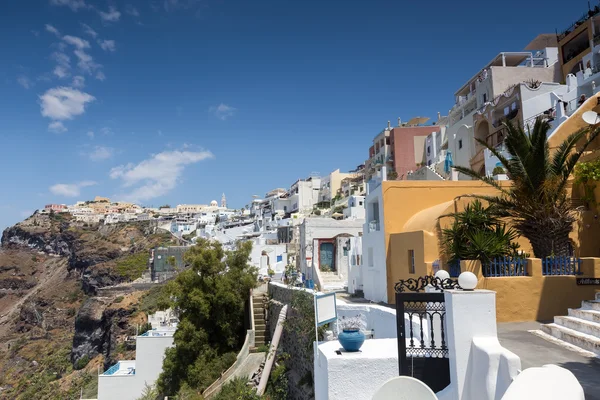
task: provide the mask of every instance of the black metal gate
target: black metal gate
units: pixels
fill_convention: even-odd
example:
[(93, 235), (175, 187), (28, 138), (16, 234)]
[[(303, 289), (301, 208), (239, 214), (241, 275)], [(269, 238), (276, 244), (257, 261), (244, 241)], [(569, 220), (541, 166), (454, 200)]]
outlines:
[[(455, 280), (449, 279), (442, 280), (431, 276), (414, 279), (402, 280), (395, 284), (396, 298), (398, 349), (399, 361), (399, 374), (413, 377), (420, 380), (429, 386), (434, 392), (438, 392), (450, 384), (450, 377), (445, 315), (445, 305), (443, 289), (460, 288)], [(427, 286), (438, 290), (433, 292), (424, 292)]]

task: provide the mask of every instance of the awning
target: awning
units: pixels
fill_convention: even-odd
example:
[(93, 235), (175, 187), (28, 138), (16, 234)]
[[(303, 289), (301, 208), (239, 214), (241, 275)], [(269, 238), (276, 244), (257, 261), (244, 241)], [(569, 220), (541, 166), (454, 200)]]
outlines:
[(430, 118), (426, 117), (417, 117), (410, 119), (407, 124), (408, 125), (412, 126), (417, 125), (421, 125), (426, 123)]

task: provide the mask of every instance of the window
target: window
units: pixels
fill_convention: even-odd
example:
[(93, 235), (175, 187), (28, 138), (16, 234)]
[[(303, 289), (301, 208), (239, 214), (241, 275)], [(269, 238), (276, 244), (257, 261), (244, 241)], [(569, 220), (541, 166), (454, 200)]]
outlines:
[(458, 143), (459, 149), (462, 149), (463, 145), (462, 139), (459, 139)]
[(486, 103), (487, 101), (487, 93), (484, 93), (482, 97), (483, 103)]
[(409, 250), (408, 253), (409, 271), (409, 273), (414, 274), (415, 272), (415, 261), (414, 250)]
[(359, 206), (363, 206), (363, 201), (359, 201)]
[(510, 110), (508, 106), (504, 108), (504, 115), (507, 116), (510, 112)]
[(361, 265), (361, 255), (356, 255), (356, 263), (357, 265)]
[(390, 138), (389, 136), (385, 138), (385, 143), (386, 145), (390, 145)]
[(430, 147), (431, 146), (427, 146), (427, 156), (429, 156), (431, 152)]

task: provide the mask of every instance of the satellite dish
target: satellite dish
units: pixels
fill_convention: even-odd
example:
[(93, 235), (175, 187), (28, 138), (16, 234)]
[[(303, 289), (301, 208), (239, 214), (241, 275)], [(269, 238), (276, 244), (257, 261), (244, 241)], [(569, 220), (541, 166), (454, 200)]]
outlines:
[(591, 125), (595, 125), (599, 123), (600, 123), (600, 119), (597, 112), (592, 111), (587, 111), (582, 114), (582, 119), (587, 123)]
[(425, 384), (423, 382), (411, 377), (405, 376), (397, 376), (399, 377), (392, 378), (383, 384), (373, 397), (372, 400), (438, 400), (438, 398), (432, 390)]

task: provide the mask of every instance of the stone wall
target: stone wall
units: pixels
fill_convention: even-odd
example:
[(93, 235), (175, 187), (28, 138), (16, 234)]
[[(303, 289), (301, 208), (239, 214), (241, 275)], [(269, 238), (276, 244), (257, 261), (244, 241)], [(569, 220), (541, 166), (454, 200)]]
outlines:
[(289, 370), (288, 375), (288, 400), (307, 400), (314, 399), (313, 375), (314, 365), (314, 327), (310, 332), (298, 330), (298, 318), (303, 318), (303, 327), (314, 326), (314, 319), (310, 319), (310, 323), (306, 323), (306, 317), (300, 315), (299, 311), (291, 307), (294, 296), (306, 296), (304, 301), (310, 304), (310, 316), (314, 318), (312, 310), (313, 304), (313, 290), (297, 288), (291, 288), (279, 283), (269, 283), (268, 291), (270, 300), (268, 310), (269, 330), (271, 338), (276, 328), (276, 322), (284, 304), (289, 304), (288, 311), (283, 333), (279, 343), (279, 351), (287, 353), (291, 357), (285, 362)]

